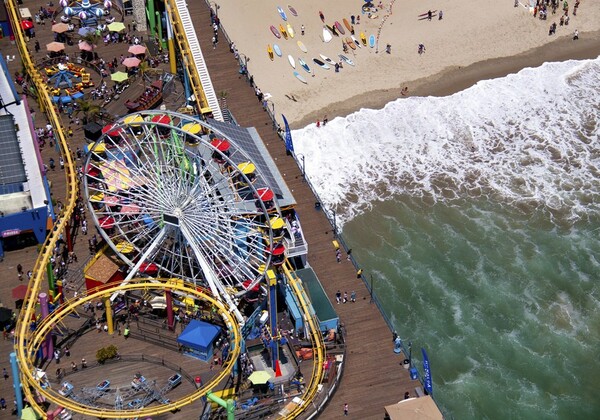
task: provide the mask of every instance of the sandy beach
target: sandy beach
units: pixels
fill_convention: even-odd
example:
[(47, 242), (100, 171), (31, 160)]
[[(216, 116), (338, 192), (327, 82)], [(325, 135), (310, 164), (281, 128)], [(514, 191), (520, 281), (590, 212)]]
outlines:
[[(330, 120), (336, 116), (342, 116), (362, 108), (380, 108), (390, 101), (401, 97), (401, 89), (408, 86), (408, 95), (446, 95), (464, 89), (480, 80), (504, 76), (526, 67), (537, 66), (547, 61), (594, 58), (600, 55), (600, 2), (596, 0), (581, 0), (576, 17), (572, 15), (574, 2), (569, 5), (569, 26), (558, 26), (555, 35), (549, 36), (548, 31), (553, 22), (559, 23), (562, 6), (553, 14), (549, 8), (547, 20), (536, 19), (524, 0), (516, 8), (512, 0), (493, 1), (489, 0), (476, 4), (465, 0), (428, 0), (416, 2), (386, 2), (369, 16), (360, 9), (365, 2), (339, 0), (324, 2), (313, 0), (290, 3), (299, 16), (294, 16), (286, 3), (269, 0), (261, 2), (222, 0), (218, 4), (218, 16), (222, 25), (242, 56), (248, 58), (248, 70), (263, 93), (270, 94), (277, 115), (285, 114), (294, 129), (303, 127), (327, 115)], [(353, 25), (356, 39), (363, 32), (368, 40), (371, 35), (380, 36), (376, 47), (363, 46), (343, 52), (342, 41), (351, 34), (345, 27), (345, 35), (333, 36), (330, 42), (323, 42), (323, 26), (339, 22), (343, 27), (343, 19), (350, 21), (352, 15), (360, 18), (360, 23)], [(337, 74), (333, 67), (327, 70), (315, 65), (313, 58), (320, 59), (320, 53), (339, 63), (339, 53), (353, 60), (355, 67), (345, 63)], [(296, 36), (277, 39), (269, 29), (271, 25), (287, 27), (288, 22), (293, 28)], [(283, 56), (269, 59), (267, 44), (278, 44)], [(303, 59), (311, 69), (310, 74), (298, 65), (298, 58)], [(306, 78), (306, 85), (295, 78), (294, 70)], [(290, 66), (287, 55), (295, 58), (296, 70)], [(306, 54), (296, 45), (299, 39), (307, 48)], [(578, 42), (571, 39), (576, 28), (580, 34)], [(425, 45), (425, 53), (417, 54), (418, 44)], [(280, 5), (288, 21), (283, 20), (277, 9)], [(427, 17), (428, 10), (436, 11), (430, 22)], [(391, 45), (391, 55), (385, 52), (387, 43)], [(302, 24), (306, 28), (304, 37), (300, 32)], [(443, 19), (439, 19), (438, 10), (443, 10)], [(228, 48), (222, 41), (217, 48)], [(324, 23), (319, 16), (319, 11), (324, 14)]]

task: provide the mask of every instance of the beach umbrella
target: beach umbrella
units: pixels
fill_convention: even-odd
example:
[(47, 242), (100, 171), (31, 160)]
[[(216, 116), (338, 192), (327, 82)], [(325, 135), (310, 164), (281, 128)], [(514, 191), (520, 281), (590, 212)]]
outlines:
[(23, 30), (25, 30), (32, 29), (34, 26), (33, 22), (29, 20), (24, 20), (22, 21), (21, 22), (21, 26)]
[(128, 52), (135, 55), (144, 54), (146, 53), (146, 47), (141, 45), (131, 45), (133, 46), (129, 47)]
[(124, 58), (123, 65), (126, 66), (128, 68), (132, 67), (136, 67), (140, 65), (141, 61), (141, 60), (135, 57), (130, 57), (125, 59)]
[(52, 42), (48, 44), (47, 43), (46, 47), (48, 51), (55, 52), (63, 51), (65, 48), (65, 44), (60, 42)]
[(265, 371), (254, 371), (248, 378), (252, 383), (256, 385), (265, 384), (271, 379), (271, 374)]
[(69, 27), (67, 24), (61, 22), (61, 23), (54, 24), (52, 27), (52, 31), (56, 33), (63, 33), (67, 31), (68, 31)]
[(94, 33), (96, 30), (96, 28), (92, 27), (83, 27), (78, 30), (78, 34), (83, 37), (91, 33)]
[(124, 81), (128, 79), (128, 77), (127, 73), (120, 71), (119, 71), (112, 74), (111, 75), (111, 80), (119, 83)]
[(38, 415), (32, 407), (27, 407), (22, 410), (21, 415), (21, 420), (37, 420), (42, 418)]
[(125, 25), (121, 22), (114, 22), (108, 25), (109, 32), (120, 32), (124, 30), (125, 29)]
[(79, 41), (78, 46), (81, 51), (89, 51), (89, 52), (93, 51), (93, 46), (88, 43), (89, 42), (83, 41)]

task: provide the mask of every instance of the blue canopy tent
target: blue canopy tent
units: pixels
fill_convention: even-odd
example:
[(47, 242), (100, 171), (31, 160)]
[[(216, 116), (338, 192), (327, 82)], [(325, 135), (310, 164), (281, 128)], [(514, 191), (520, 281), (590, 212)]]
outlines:
[(203, 361), (210, 361), (213, 355), (213, 344), (221, 331), (220, 327), (202, 321), (192, 320), (177, 339), (177, 342), (182, 345), (184, 354), (197, 358)]

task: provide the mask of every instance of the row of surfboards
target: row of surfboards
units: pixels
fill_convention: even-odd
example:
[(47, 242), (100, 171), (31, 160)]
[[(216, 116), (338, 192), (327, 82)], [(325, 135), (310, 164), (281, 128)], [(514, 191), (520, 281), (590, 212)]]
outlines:
[[(330, 69), (336, 65), (336, 63), (328, 57), (322, 54), (319, 55), (320, 58), (313, 58), (313, 62), (320, 67), (326, 70)], [(309, 74), (313, 73), (312, 69), (309, 66), (302, 58), (298, 58), (298, 65)], [(341, 60), (351, 66), (355, 66), (355, 63), (350, 59), (344, 55), (340, 54), (339, 56)], [(307, 84), (307, 80), (297, 71), (292, 72), (296, 78), (302, 83)], [(288, 55), (288, 60), (293, 69), (296, 69), (296, 61), (292, 55)]]

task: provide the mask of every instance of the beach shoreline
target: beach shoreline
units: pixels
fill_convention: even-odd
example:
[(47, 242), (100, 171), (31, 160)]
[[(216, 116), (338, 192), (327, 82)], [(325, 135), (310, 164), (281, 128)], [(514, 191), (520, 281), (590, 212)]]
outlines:
[(477, 62), (465, 67), (448, 68), (435, 75), (425, 77), (403, 84), (409, 88), (408, 93), (403, 96), (401, 87), (364, 92), (349, 99), (329, 104), (321, 109), (313, 111), (299, 120), (289, 124), (291, 129), (301, 129), (319, 120), (326, 114), (330, 121), (336, 117), (345, 117), (362, 109), (381, 109), (388, 103), (403, 97), (434, 96), (439, 97), (451, 95), (466, 89), (481, 81), (502, 77), (516, 73), (527, 67), (538, 67), (547, 62), (594, 59), (600, 56), (600, 31), (580, 34), (580, 41), (574, 42), (570, 36), (561, 37), (553, 42), (510, 57), (498, 57)]
[[(571, 16), (569, 24), (558, 26), (554, 35), (549, 34), (549, 29), (563, 14), (560, 10), (544, 19), (534, 17), (533, 9), (507, 0), (491, 2), (476, 7), (468, 0), (425, 0), (394, 5), (394, 0), (378, 3), (377, 12), (372, 16), (361, 9), (362, 1), (350, 2), (335, 0), (325, 3), (313, 0), (292, 4), (294, 12), (274, 0), (261, 2), (220, 0), (218, 17), (257, 88), (267, 99), (266, 104), (281, 125), (283, 113), (293, 128), (299, 128), (326, 118), (331, 119), (364, 108), (380, 108), (391, 101), (402, 97), (401, 88), (408, 86), (410, 96), (446, 95), (466, 88), (481, 80), (504, 76), (527, 67), (536, 67), (547, 61), (557, 61), (572, 58), (594, 58), (600, 44), (600, 11), (592, 1), (583, 1), (577, 15)], [(332, 28), (346, 26), (345, 35)], [(578, 42), (572, 39), (576, 29), (580, 35)], [(323, 66), (325, 57), (332, 59), (327, 67)], [(282, 36), (286, 29), (296, 37)], [(351, 25), (355, 36), (354, 43), (350, 37)], [(443, 20), (435, 15), (443, 9)], [(371, 36), (375, 41), (372, 47), (367, 41)], [(432, 11), (432, 20), (427, 19), (428, 9)], [(277, 54), (267, 54), (271, 46)], [(215, 48), (228, 48), (226, 44)], [(210, 56), (211, 50), (204, 52)]]

